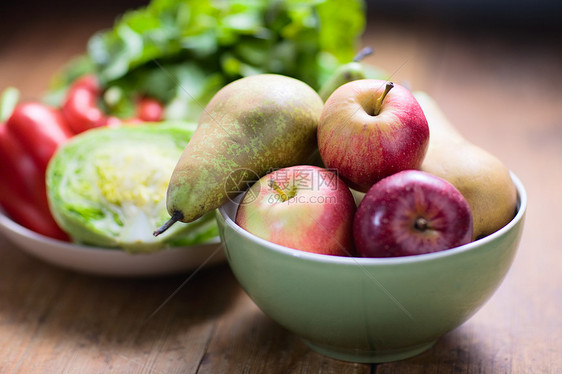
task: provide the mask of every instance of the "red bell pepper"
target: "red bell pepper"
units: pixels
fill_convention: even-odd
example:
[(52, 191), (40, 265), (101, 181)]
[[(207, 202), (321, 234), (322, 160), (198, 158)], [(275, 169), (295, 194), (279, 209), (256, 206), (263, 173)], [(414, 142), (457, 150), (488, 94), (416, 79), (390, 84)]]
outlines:
[(27, 197), (6, 188), (6, 186), (0, 184), (0, 194), (8, 196), (8, 199), (1, 199), (1, 206), (10, 218), (22, 226), (32, 231), (47, 237), (64, 241), (69, 241), (68, 235), (61, 230), (50, 214), (46, 215), (42, 215), (34, 204), (29, 201)]
[(58, 146), (73, 136), (59, 110), (45, 105), (38, 102), (28, 102), (17, 105), (12, 114), (7, 120), (5, 125), (9, 133), (16, 138), (23, 147), (31, 156), (42, 173), (44, 174), (48, 163)]
[(64, 102), (62, 106), (62, 112), (71, 130), (76, 134), (80, 133), (93, 128), (119, 124), (121, 122), (115, 117), (108, 117), (98, 106), (98, 100), (102, 91), (96, 78), (92, 75), (86, 75), (73, 82), (67, 94)]
[(128, 124), (136, 124), (144, 122), (158, 122), (163, 120), (164, 109), (162, 104), (158, 100), (148, 97), (141, 97), (136, 104), (136, 117), (126, 119), (122, 119), (115, 116), (108, 116), (99, 108), (98, 103), (102, 94), (102, 90), (95, 76), (91, 75), (85, 75), (74, 81), (68, 91), (62, 107), (62, 111), (67, 122), (71, 130), (76, 134), (93, 128), (106, 126), (111, 127), (116, 127), (121, 125), (125, 122)]
[(9, 216), (20, 224), (38, 233), (57, 239), (68, 240), (68, 236), (59, 228), (52, 216), (48, 204), (45, 181), (45, 173), (47, 164), (59, 145), (66, 141), (71, 135), (60, 113), (55, 109), (36, 102), (18, 104), (8, 115), (4, 109), (2, 119), (7, 118), (5, 124), (0, 122), (0, 205)]
[(45, 182), (45, 174), (37, 164), (31, 154), (9, 130), (5, 124), (0, 124), (0, 204), (7, 214), (18, 223), (33, 231), (49, 237), (68, 241), (68, 235), (62, 231), (56, 223), (51, 214), (48, 205)]
[(148, 97), (143, 97), (138, 100), (137, 105), (137, 116), (141, 121), (154, 122), (158, 122), (163, 120), (164, 114), (164, 109), (162, 104), (158, 100)]

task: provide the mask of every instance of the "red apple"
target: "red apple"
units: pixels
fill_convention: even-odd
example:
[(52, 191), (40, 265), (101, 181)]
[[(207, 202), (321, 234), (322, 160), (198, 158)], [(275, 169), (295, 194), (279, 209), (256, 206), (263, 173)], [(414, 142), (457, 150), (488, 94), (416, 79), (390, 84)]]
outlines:
[(429, 139), (429, 128), (422, 109), (410, 91), (402, 86), (381, 80), (364, 79), (346, 83), (335, 90), (325, 103), (318, 127), (318, 144), (321, 157), (326, 167), (332, 169), (337, 169), (341, 178), (352, 188), (365, 192), (376, 182), (385, 177), (406, 169), (419, 169), (427, 150)]
[(315, 166), (306, 165), (304, 166), (295, 166), (277, 170), (263, 177), (246, 192), (238, 210), (235, 222), (249, 232), (268, 241), (298, 250), (331, 255), (344, 256), (353, 255), (352, 221), (356, 208), (353, 197), (348, 187), (334, 172)]
[(365, 257), (385, 257), (404, 256), (441, 251), (471, 242), (473, 227), (472, 214), (466, 199), (453, 185), (443, 179), (428, 173), (416, 170), (406, 170), (385, 178), (373, 185), (361, 202), (354, 217), (353, 232), (356, 248), (359, 255)]

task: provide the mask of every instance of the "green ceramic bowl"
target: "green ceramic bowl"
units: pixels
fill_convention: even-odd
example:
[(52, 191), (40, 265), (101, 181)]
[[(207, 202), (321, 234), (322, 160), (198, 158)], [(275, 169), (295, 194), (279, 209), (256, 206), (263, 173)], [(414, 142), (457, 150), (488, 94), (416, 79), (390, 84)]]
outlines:
[(237, 207), (237, 202), (229, 202), (219, 209), (217, 216), (227, 259), (234, 274), (248, 295), (264, 313), (285, 328), (298, 336), (315, 351), (337, 359), (358, 362), (382, 362), (398, 360), (413, 356), (427, 350), (443, 335), (459, 326), (477, 312), (492, 295), (504, 278), (515, 256), (522, 232), (527, 203), (526, 191), (518, 178), (512, 174), (518, 193), (518, 211), (514, 219), (502, 229), (482, 239), (460, 247), (436, 253), (405, 257), (380, 259), (335, 257), (304, 252), (277, 245), (254, 236), (234, 223)]

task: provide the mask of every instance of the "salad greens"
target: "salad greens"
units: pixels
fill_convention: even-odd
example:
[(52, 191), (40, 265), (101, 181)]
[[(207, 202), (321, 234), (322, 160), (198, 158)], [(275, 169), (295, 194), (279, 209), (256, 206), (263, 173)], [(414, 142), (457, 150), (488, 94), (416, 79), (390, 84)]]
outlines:
[(222, 86), (238, 78), (259, 73), (275, 73), (296, 77), (317, 90), (339, 64), (351, 61), (365, 25), (365, 3), (361, 0), (348, 0), (343, 6), (340, 0), (152, 0), (146, 7), (128, 11), (119, 18), (111, 30), (102, 31), (92, 36), (88, 44), (87, 54), (75, 60), (54, 79), (50, 99), (53, 104), (61, 100), (62, 94), (69, 83), (79, 75), (93, 71), (106, 89), (104, 103), (108, 112), (126, 117), (131, 114), (133, 96), (141, 93), (158, 99), (166, 104), (165, 118), (196, 120), (209, 100)]
[(194, 123), (177, 123), (165, 122), (161, 124), (147, 124), (114, 128), (103, 128), (93, 129), (76, 136), (62, 146), (55, 154), (47, 170), (47, 192), (52, 213), (59, 226), (70, 235), (73, 241), (89, 245), (120, 248), (132, 252), (150, 252), (173, 246), (196, 244), (218, 237), (218, 230), (213, 212), (189, 224), (180, 224), (156, 239), (151, 233), (169, 218), (165, 204), (166, 192), (171, 174), (183, 150), (196, 128)]

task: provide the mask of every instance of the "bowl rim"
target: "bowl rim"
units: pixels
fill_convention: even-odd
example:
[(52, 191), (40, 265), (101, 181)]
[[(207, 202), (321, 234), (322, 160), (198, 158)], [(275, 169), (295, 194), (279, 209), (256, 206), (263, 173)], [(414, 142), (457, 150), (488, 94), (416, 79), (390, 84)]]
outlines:
[[(407, 256), (379, 258), (353, 257), (337, 256), (313, 253), (294, 249), (270, 242), (255, 235), (247, 231), (235, 223), (226, 212), (226, 207), (236, 204), (236, 211), (243, 194), (242, 192), (236, 199), (231, 200), (217, 209), (221, 217), (229, 227), (245, 238), (284, 256), (295, 257), (310, 261), (335, 264), (359, 265), (392, 265), (416, 263), (435, 260), (441, 258), (452, 256), (469, 251), (493, 241), (500, 237), (510, 230), (523, 219), (527, 209), (527, 194), (524, 186), (519, 178), (511, 171), (509, 171), (510, 176), (516, 188), (517, 194), (517, 212), (511, 221), (497, 231), (482, 238), (460, 246), (437, 252)], [(224, 249), (228, 249), (226, 245)]]
[[(13, 220), (0, 208), (0, 226), (16, 235), (23, 237), (37, 243), (56, 246), (65, 250), (80, 251), (84, 252), (99, 253), (100, 251), (117, 253), (121, 253), (132, 256), (147, 255), (153, 255), (162, 251), (152, 252), (145, 252), (131, 253), (118, 248), (95, 246), (91, 246), (70, 241), (66, 241), (53, 238), (40, 234), (21, 225)], [(171, 247), (163, 249), (167, 252), (184, 251), (189, 247), (214, 246), (221, 242), (218, 236), (211, 240), (191, 246)]]

